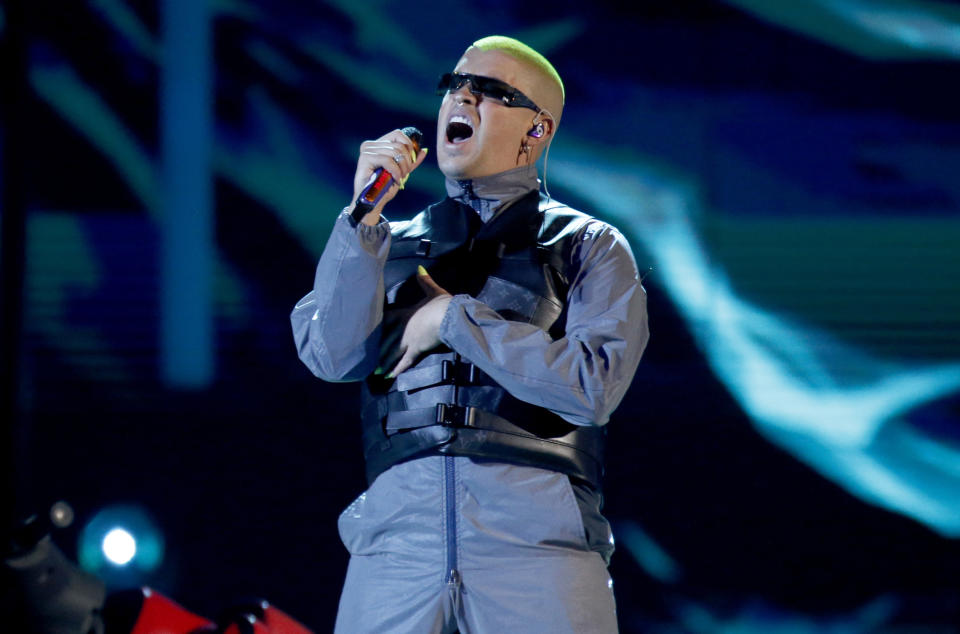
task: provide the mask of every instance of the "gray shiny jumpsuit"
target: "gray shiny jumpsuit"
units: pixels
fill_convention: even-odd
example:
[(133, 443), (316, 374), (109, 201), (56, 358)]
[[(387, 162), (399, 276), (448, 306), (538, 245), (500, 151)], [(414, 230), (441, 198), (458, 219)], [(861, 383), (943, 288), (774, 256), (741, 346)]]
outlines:
[[(609, 525), (600, 513), (601, 494), (557, 471), (455, 456), (436, 455), (409, 460), (387, 469), (341, 514), (338, 530), (351, 556), (336, 621), (337, 633), (501, 632), (617, 632), (612, 583), (605, 567), (614, 547)], [(534, 325), (506, 320), (469, 294), (453, 297), (438, 333), (442, 342), (488, 374), (514, 397), (547, 408), (575, 425), (604, 425), (629, 386), (648, 338), (645, 296), (629, 246), (617, 230), (594, 219), (577, 235), (572, 257), (579, 273), (569, 288), (566, 336), (555, 341)], [(390, 247), (389, 224), (353, 226), (346, 211), (338, 219), (317, 268), (313, 290), (296, 305), (291, 317), (299, 357), (316, 376), (331, 381), (361, 380), (375, 369), (378, 349), (371, 337), (381, 320), (384, 302), (383, 269)], [(538, 187), (535, 170), (520, 168), (474, 181), (446, 181), (450, 196), (475, 208), (485, 222), (510, 202)]]

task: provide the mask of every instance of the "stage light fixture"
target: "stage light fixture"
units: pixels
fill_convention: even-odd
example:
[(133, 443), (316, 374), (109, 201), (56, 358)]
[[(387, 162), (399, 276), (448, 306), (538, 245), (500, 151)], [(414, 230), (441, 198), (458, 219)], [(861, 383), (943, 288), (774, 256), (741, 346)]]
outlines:
[(163, 561), (164, 549), (163, 537), (156, 523), (143, 508), (133, 505), (112, 505), (101, 510), (85, 526), (79, 537), (78, 560), (83, 569), (104, 579), (111, 585), (111, 580), (126, 584), (140, 582), (141, 578), (157, 569)]

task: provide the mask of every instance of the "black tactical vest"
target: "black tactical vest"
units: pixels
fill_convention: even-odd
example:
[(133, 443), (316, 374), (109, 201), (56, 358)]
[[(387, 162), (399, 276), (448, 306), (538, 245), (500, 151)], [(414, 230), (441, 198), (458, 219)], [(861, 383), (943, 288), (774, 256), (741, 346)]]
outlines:
[(450, 198), (431, 206), (408, 222), (392, 223), (392, 242), (384, 272), (385, 303), (378, 370), (365, 381), (362, 412), (364, 452), (369, 483), (395, 463), (426, 455), (456, 455), (548, 468), (587, 481), (599, 489), (603, 468), (604, 428), (572, 425), (546, 409), (516, 399), (476, 367), (445, 346), (438, 347), (392, 381), (383, 376), (399, 361), (399, 344), (406, 322), (424, 296), (416, 279), (418, 266), (423, 265), (440, 286), (455, 295), (465, 293), (479, 299), (506, 319), (534, 324), (556, 339), (565, 335), (567, 289), (577, 273), (571, 265), (572, 238), (592, 218), (546, 198), (533, 190), (484, 225), (472, 209)]

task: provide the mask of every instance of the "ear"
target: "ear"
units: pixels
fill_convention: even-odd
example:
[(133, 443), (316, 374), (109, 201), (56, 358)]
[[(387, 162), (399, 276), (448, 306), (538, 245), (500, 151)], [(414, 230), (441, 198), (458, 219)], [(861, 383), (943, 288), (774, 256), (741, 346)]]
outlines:
[(530, 129), (527, 134), (526, 142), (529, 146), (534, 147), (541, 145), (549, 141), (553, 134), (555, 129), (555, 123), (552, 117), (548, 116), (544, 112), (540, 112), (534, 118)]

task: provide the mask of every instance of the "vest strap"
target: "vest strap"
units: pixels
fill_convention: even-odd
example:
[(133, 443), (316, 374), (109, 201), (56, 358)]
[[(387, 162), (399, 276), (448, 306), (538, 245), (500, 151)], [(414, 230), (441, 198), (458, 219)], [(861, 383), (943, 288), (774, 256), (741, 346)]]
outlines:
[[(437, 406), (389, 412), (384, 427), (387, 445), (397, 441), (405, 442), (417, 434), (430, 433), (431, 437), (441, 434), (444, 441), (437, 447), (438, 453), (470, 455), (479, 458), (496, 458), (559, 470), (599, 486), (602, 477), (603, 429), (578, 427), (572, 432), (559, 438), (547, 438), (539, 437), (502, 417), (476, 407), (438, 402)], [(379, 470), (372, 464), (367, 465), (376, 472), (370, 474), (374, 478), (390, 464), (383, 464)], [(484, 439), (480, 445), (473, 438)], [(375, 453), (367, 459), (378, 458)]]
[(388, 412), (384, 428), (388, 436), (402, 431), (434, 425), (443, 425), (455, 427), (483, 427), (477, 424), (477, 414), (486, 414), (475, 407), (457, 405), (445, 403), (437, 403), (434, 407), (430, 407)]
[(456, 359), (444, 359), (440, 363), (408, 370), (398, 376), (394, 387), (397, 391), (406, 392), (439, 384), (455, 384), (463, 386), (485, 384), (491, 384), (490, 380), (485, 373), (473, 364)]

